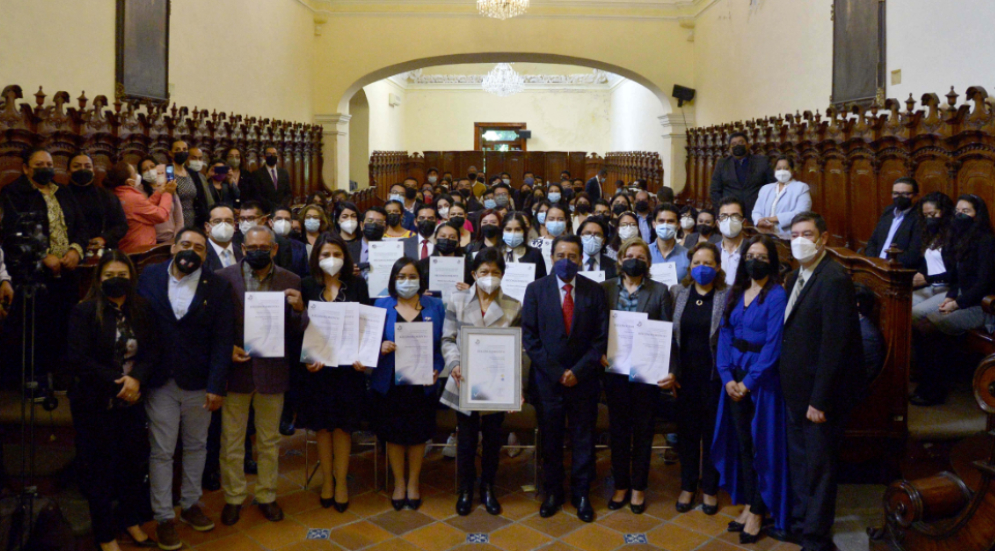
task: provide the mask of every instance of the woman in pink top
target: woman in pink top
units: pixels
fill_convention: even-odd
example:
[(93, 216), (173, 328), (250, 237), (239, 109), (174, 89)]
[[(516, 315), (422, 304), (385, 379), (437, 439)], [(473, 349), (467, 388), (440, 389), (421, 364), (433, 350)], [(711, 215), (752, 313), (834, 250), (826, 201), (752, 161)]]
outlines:
[(175, 182), (169, 182), (147, 198), (137, 187), (140, 183), (136, 170), (130, 163), (121, 161), (115, 164), (108, 172), (103, 182), (104, 186), (114, 192), (121, 202), (128, 224), (128, 231), (119, 243), (119, 250), (128, 253), (145, 250), (157, 244), (155, 226), (170, 219), (173, 206), (172, 194), (175, 189)]

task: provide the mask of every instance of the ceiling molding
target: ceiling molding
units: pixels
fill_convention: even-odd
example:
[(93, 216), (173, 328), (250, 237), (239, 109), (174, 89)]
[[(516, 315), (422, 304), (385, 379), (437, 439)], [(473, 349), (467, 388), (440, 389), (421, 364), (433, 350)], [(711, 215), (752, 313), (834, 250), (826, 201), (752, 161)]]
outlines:
[[(564, 74), (523, 74), (525, 90), (591, 90), (610, 91), (627, 79), (609, 72), (595, 69), (592, 73)], [(419, 69), (392, 76), (387, 79), (393, 84), (407, 90), (480, 90), (485, 74), (425, 74)]]
[[(661, 20), (677, 21), (692, 20), (720, 0), (532, 0), (532, 7), (523, 17), (562, 19), (606, 19)], [(470, 0), (295, 0), (317, 14), (332, 16), (366, 16), (479, 17), (474, 2)]]

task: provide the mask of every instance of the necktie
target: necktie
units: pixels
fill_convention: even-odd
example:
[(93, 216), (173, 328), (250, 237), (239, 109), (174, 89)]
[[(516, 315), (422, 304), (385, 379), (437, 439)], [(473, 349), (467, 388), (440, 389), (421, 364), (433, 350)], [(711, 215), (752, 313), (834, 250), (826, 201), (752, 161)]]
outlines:
[(231, 258), (231, 251), (225, 249), (222, 253), (223, 266), (226, 268), (232, 265)]
[(805, 283), (804, 277), (799, 272), (799, 276), (796, 283), (791, 296), (789, 299), (788, 304), (785, 315), (785, 321), (793, 309), (798, 298)]
[(572, 322), (574, 306), (574, 301), (571, 294), (572, 290), (572, 285), (566, 283), (563, 287), (565, 294), (562, 306), (565, 326), (567, 335), (570, 335)]
[(595, 269), (595, 258), (592, 256), (588, 261), (587, 266), (588, 264), (588, 271), (594, 271)]
[(507, 253), (507, 256), (506, 261), (509, 262), (513, 262), (514, 259), (513, 252), (510, 248)]
[(278, 179), (277, 172), (275, 168), (271, 168), (271, 176), (274, 183), (274, 187), (278, 189)]
[(421, 254), (420, 258), (423, 259), (427, 258), (429, 255), (427, 246), (428, 242), (427, 240), (422, 240)]

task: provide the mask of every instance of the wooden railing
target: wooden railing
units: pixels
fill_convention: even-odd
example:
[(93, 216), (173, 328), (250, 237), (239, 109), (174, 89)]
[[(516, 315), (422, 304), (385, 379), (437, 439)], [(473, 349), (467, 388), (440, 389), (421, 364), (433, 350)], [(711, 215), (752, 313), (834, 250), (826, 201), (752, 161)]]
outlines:
[(649, 189), (654, 192), (661, 186), (664, 172), (662, 162), (657, 152), (608, 152), (604, 158), (603, 167), (608, 170), (607, 186), (613, 193), (615, 190), (615, 181), (621, 180), (627, 183), (637, 180), (646, 180), (649, 184)]
[(106, 96), (96, 96), (92, 102), (81, 93), (74, 108), (66, 91), (57, 92), (49, 101), (41, 88), (34, 95), (35, 105), (16, 101), (23, 97), (21, 86), (10, 85), (3, 89), (0, 105), (0, 188), (22, 175), (21, 150), (37, 145), (46, 147), (54, 158), (57, 182), (67, 183), (69, 157), (78, 151), (86, 152), (93, 158), (97, 184), (102, 181), (106, 170), (120, 159), (137, 165), (148, 154), (161, 162), (167, 162), (170, 145), (174, 139), (183, 139), (190, 147), (199, 146), (204, 152), (206, 161), (223, 156), (226, 149), (233, 146), (241, 150), (243, 167), (251, 171), (260, 166), (265, 147), (277, 147), (280, 165), (290, 173), (295, 197), (299, 199), (322, 187), (322, 126), (223, 113), (181, 107), (157, 107), (139, 102), (119, 100), (110, 105)]

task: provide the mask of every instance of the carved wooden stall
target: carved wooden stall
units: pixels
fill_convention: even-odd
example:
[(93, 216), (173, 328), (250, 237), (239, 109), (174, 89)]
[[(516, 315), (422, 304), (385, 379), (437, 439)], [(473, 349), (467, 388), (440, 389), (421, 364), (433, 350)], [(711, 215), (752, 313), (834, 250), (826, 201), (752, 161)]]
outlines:
[(138, 102), (119, 100), (110, 105), (106, 96), (98, 95), (91, 102), (84, 93), (78, 97), (74, 106), (67, 91), (58, 92), (48, 100), (41, 88), (34, 96), (36, 105), (16, 101), (23, 97), (21, 87), (9, 84), (3, 91), (0, 103), (0, 188), (22, 175), (21, 152), (32, 146), (45, 146), (54, 156), (57, 183), (68, 183), (67, 167), (71, 155), (78, 151), (89, 153), (94, 160), (97, 183), (102, 180), (107, 169), (116, 161), (123, 160), (136, 164), (148, 154), (166, 163), (171, 140), (179, 138), (205, 150), (205, 160), (222, 157), (228, 147), (235, 146), (241, 150), (244, 166), (251, 171), (258, 167), (266, 147), (277, 147), (281, 165), (290, 173), (295, 197), (300, 200), (313, 191), (323, 188), (322, 171), (322, 127), (315, 125), (222, 113), (183, 107), (160, 107)]
[(811, 187), (814, 208), (826, 217), (834, 244), (857, 250), (867, 242), (883, 208), (891, 203), (891, 184), (901, 176), (914, 176), (920, 184), (922, 194), (940, 190), (953, 197), (965, 193), (977, 194), (990, 205), (995, 205), (995, 111), (985, 88), (975, 86), (967, 89), (965, 103), (958, 103), (959, 96), (952, 88), (943, 101), (937, 94), (923, 94), (920, 107), (911, 96), (903, 103), (891, 98), (882, 106), (856, 107), (846, 110), (827, 109), (825, 116), (810, 111), (694, 129), (688, 135), (687, 181), (680, 198), (697, 206), (708, 206), (710, 180), (717, 160), (728, 154), (728, 137), (735, 131), (747, 132), (753, 152), (774, 157), (781, 154), (793, 155), (797, 165), (796, 176)]

